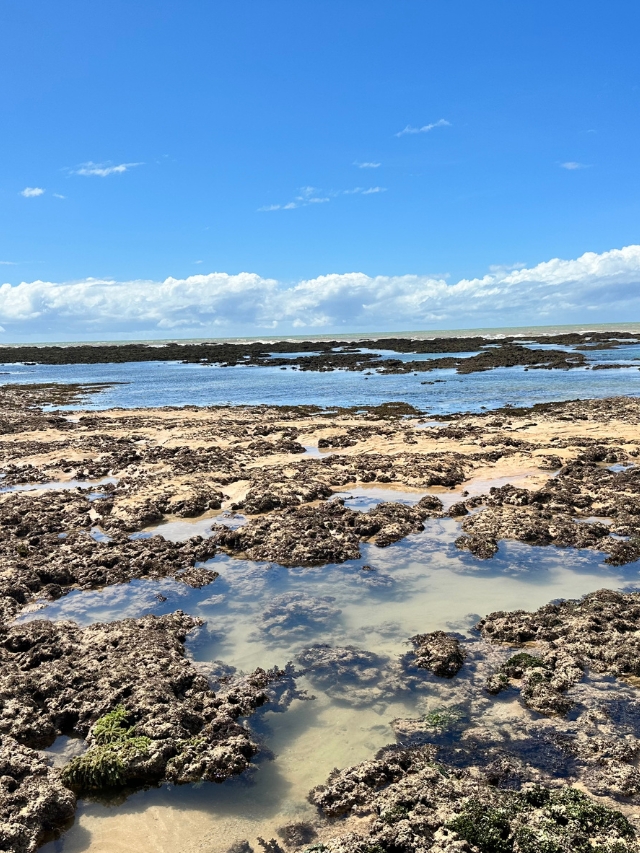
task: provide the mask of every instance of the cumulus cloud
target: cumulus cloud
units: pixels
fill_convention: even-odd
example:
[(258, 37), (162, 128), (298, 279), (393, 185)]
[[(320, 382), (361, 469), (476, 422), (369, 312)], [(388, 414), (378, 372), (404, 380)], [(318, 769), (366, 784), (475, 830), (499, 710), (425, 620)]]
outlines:
[(71, 170), (71, 174), (86, 176), (93, 176), (106, 177), (115, 174), (121, 174), (133, 168), (144, 164), (139, 162), (133, 163), (122, 163), (117, 165), (105, 164), (100, 164), (89, 161)]
[(438, 127), (450, 126), (450, 122), (444, 119), (439, 119), (438, 121), (419, 127), (415, 127), (408, 125), (402, 130), (394, 135), (398, 137), (409, 134), (427, 133)]
[(23, 197), (28, 198), (41, 196), (45, 193), (45, 189), (38, 187), (26, 187), (20, 193)]
[(381, 167), (381, 162), (359, 162), (355, 161), (354, 165), (361, 169), (373, 168), (373, 169)]
[(0, 286), (0, 322), (6, 330), (4, 340), (64, 340), (130, 336), (154, 338), (255, 334), (320, 333), (476, 327), (576, 322), (619, 322), (640, 314), (640, 244), (598, 254), (589, 252), (574, 260), (553, 259), (529, 268), (496, 267), (484, 276), (450, 282), (444, 277), (418, 275), (370, 276), (360, 272), (328, 274), (289, 285), (252, 273), (210, 273), (179, 279), (121, 281), (95, 278), (63, 283), (36, 281)]

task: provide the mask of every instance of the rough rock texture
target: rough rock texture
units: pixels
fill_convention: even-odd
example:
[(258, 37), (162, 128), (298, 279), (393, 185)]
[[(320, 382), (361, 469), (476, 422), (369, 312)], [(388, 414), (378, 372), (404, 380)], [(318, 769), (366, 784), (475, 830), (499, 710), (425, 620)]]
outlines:
[(539, 643), (547, 656), (555, 654), (560, 664), (556, 662), (555, 667), (568, 665), (567, 660), (572, 659), (581, 670), (586, 665), (597, 672), (618, 676), (640, 676), (640, 597), (640, 593), (623, 593), (602, 589), (579, 600), (569, 600), (546, 605), (535, 612), (519, 611), (491, 613), (477, 624), (482, 636), (492, 641), (514, 644)]
[[(73, 588), (86, 589), (127, 582), (134, 578), (156, 579), (169, 576), (188, 585), (199, 587), (214, 581), (218, 572), (194, 565), (214, 557), (216, 549), (211, 541), (196, 536), (184, 543), (173, 543), (158, 536), (132, 540), (124, 536), (110, 541), (97, 541), (87, 533), (72, 533), (62, 538), (53, 533), (38, 538), (38, 542), (24, 544), (18, 541), (12, 554), (3, 558), (3, 565), (0, 571), (0, 616), (4, 613), (6, 619), (15, 614), (20, 607), (38, 598), (56, 599)], [(6, 539), (3, 544), (8, 549), (14, 544)]]
[(519, 687), (524, 704), (540, 713), (564, 715), (574, 703), (565, 695), (568, 689), (582, 680), (585, 669), (604, 674), (625, 677), (640, 675), (640, 640), (637, 635), (640, 628), (640, 594), (600, 590), (579, 601), (568, 601), (547, 605), (532, 613), (521, 611), (491, 613), (478, 624), (482, 636), (493, 641), (513, 644), (536, 643), (535, 648), (516, 654), (489, 678), (485, 689), (494, 694), (511, 686)]
[(516, 792), (498, 788), (492, 773), (459, 769), (437, 760), (437, 749), (428, 746), (411, 750), (392, 748), (381, 752), (376, 759), (332, 774), (326, 785), (312, 790), (310, 800), (328, 817), (352, 814), (362, 818), (354, 831), (339, 835), (326, 842), (326, 848), (333, 853), (366, 853), (373, 850), (389, 853), (395, 851), (443, 853), (592, 853), (596, 850), (608, 853), (636, 853), (640, 850), (632, 824), (618, 811), (605, 807), (580, 791), (572, 787), (554, 788), (531, 784)]
[(412, 507), (395, 503), (381, 503), (365, 513), (356, 512), (345, 507), (342, 502), (336, 500), (316, 506), (304, 506), (271, 514), (267, 517), (254, 519), (239, 529), (218, 528), (213, 540), (218, 547), (231, 553), (244, 555), (253, 560), (270, 560), (285, 566), (312, 565), (342, 562), (360, 557), (359, 543), (366, 540), (383, 547), (424, 529), (423, 522), (432, 513), (433, 500)]
[(59, 772), (49, 767), (42, 754), (26, 747), (5, 735), (0, 735), (0, 850), (9, 853), (33, 853), (45, 838), (46, 834), (59, 829), (74, 816), (76, 799), (74, 795), (61, 781)]
[(436, 631), (428, 634), (420, 634), (412, 637), (410, 641), (414, 646), (415, 662), (417, 666), (428, 670), (441, 677), (450, 678), (456, 675), (464, 664), (464, 654), (457, 637), (442, 631)]
[[(620, 565), (640, 559), (640, 468), (633, 467), (621, 470), (612, 470), (602, 465), (628, 461), (627, 453), (620, 449), (596, 445), (582, 452), (580, 457), (566, 465), (540, 489), (530, 490), (507, 485), (491, 489), (485, 500), (486, 508), (466, 518), (462, 524), (464, 535), (455, 542), (459, 548), (470, 550), (476, 557), (489, 558), (496, 552), (498, 539), (514, 539), (533, 545), (544, 546), (552, 544), (559, 547), (592, 548), (608, 553), (607, 564)], [(614, 519), (610, 527), (601, 521), (592, 518)], [(610, 533), (629, 538), (624, 540), (613, 538)]]
[(0, 648), (0, 732), (29, 747), (44, 748), (60, 734), (81, 736), (95, 743), (94, 723), (120, 706), (124, 707), (127, 723), (139, 738), (148, 739), (144, 750), (132, 751), (123, 765), (120, 782), (130, 784), (149, 783), (165, 778), (175, 782), (194, 781), (200, 777), (217, 782), (243, 770), (258, 748), (246, 730), (235, 722), (269, 700), (268, 685), (285, 677), (285, 672), (257, 670), (245, 679), (233, 681), (218, 695), (212, 692), (205, 677), (200, 675), (184, 654), (184, 641), (188, 632), (198, 625), (198, 620), (179, 612), (161, 617), (150, 616), (81, 628), (70, 622), (53, 623), (39, 619), (5, 629)]

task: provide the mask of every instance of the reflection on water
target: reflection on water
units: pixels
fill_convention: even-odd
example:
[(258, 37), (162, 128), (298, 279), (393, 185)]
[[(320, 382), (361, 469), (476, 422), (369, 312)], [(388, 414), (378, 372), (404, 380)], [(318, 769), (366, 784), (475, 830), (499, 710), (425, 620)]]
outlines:
[[(212, 585), (197, 591), (167, 578), (157, 582), (140, 580), (99, 591), (73, 592), (27, 618), (72, 618), (81, 623), (183, 609), (206, 620), (206, 626), (188, 639), (188, 651), (204, 673), (218, 660), (244, 671), (294, 660), (301, 666), (323, 657), (323, 650), (299, 653), (319, 643), (341, 648), (356, 664), (330, 672), (312, 666), (298, 683), (316, 697), (314, 701), (295, 701), (285, 713), (266, 712), (248, 721), (266, 747), (248, 777), (218, 785), (170, 786), (136, 793), (120, 806), (83, 802), (74, 825), (62, 838), (43, 847), (44, 853), (129, 853), (133, 844), (137, 853), (194, 853), (200, 851), (224, 852), (236, 841), (248, 839), (254, 847), (257, 836), (272, 838), (281, 825), (314, 817), (306, 798), (309, 789), (325, 780), (331, 770), (372, 757), (381, 746), (394, 740), (393, 719), (416, 718), (445, 701), (454, 687), (418, 670), (409, 679), (401, 666), (409, 636), (442, 628), (469, 636), (478, 617), (495, 609), (536, 608), (555, 598), (576, 597), (605, 585), (612, 588), (639, 583), (638, 563), (615, 569), (602, 564), (602, 555), (593, 552), (530, 547), (518, 542), (502, 543), (494, 560), (483, 562), (453, 547), (460, 526), (451, 519), (428, 521), (425, 531), (384, 549), (364, 544), (361, 560), (304, 570), (219, 556), (210, 563), (221, 575)], [(507, 702), (493, 710), (497, 725), (512, 713)]]
[[(620, 395), (640, 396), (640, 370), (627, 368), (600, 370), (581, 368), (569, 370), (539, 370), (516, 367), (460, 375), (451, 369), (430, 373), (381, 375), (377, 371), (365, 373), (339, 370), (324, 372), (301, 371), (271, 367), (220, 367), (174, 362), (145, 362), (141, 363), (82, 365), (10, 365), (9, 375), (2, 378), (11, 383), (39, 383), (52, 382), (75, 383), (118, 383), (80, 404), (64, 407), (70, 410), (144, 407), (174, 405), (248, 404), (342, 406), (368, 406), (400, 400), (436, 415), (496, 408), (507, 404), (524, 406), (539, 402), (580, 398), (599, 398)], [(640, 345), (635, 344), (618, 351), (595, 351), (587, 354), (591, 364), (632, 362), (640, 356)]]
[[(84, 489), (109, 484), (117, 485), (118, 481), (117, 478), (108, 476), (97, 480), (75, 480), (53, 481), (42, 483), (30, 483), (22, 484), (0, 488), (0, 493), (10, 492), (43, 490), (46, 491), (60, 491), (77, 489)], [(90, 497), (104, 497), (104, 493), (100, 493), (95, 496), (90, 495)]]
[(160, 524), (145, 528), (141, 533), (133, 534), (131, 538), (146, 538), (153, 535), (160, 535), (169, 541), (180, 542), (198, 535), (208, 539), (212, 534), (212, 525), (219, 524), (234, 529), (243, 525), (247, 520), (245, 516), (237, 512), (214, 510), (192, 519), (188, 518), (168, 518)]

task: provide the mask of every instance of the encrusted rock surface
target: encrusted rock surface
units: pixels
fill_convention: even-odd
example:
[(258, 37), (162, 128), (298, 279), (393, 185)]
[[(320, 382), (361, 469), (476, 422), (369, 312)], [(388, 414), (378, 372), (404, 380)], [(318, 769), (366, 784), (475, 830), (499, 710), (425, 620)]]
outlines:
[[(619, 449), (595, 446), (581, 453), (580, 457), (566, 465), (540, 489), (530, 490), (508, 485), (491, 489), (485, 501), (487, 508), (466, 518), (461, 525), (465, 535), (459, 538), (456, 544), (482, 558), (490, 558), (497, 550), (497, 540), (514, 539), (533, 545), (544, 546), (552, 544), (559, 547), (590, 548), (606, 552), (608, 564), (619, 565), (640, 559), (640, 468), (634, 467), (624, 470), (611, 470), (602, 464), (627, 462), (627, 454)], [(610, 526), (594, 518), (613, 519)], [(629, 538), (625, 540), (613, 538), (610, 533)]]
[(457, 674), (464, 664), (464, 653), (458, 638), (441, 630), (426, 634), (420, 634), (410, 638), (414, 647), (415, 663), (419, 667), (429, 670), (439, 677), (451, 678)]
[[(96, 720), (122, 704), (137, 734), (152, 739), (149, 767), (141, 768), (141, 781), (166, 777), (180, 782), (192, 778), (222, 779), (246, 765), (256, 749), (247, 731), (232, 721), (249, 713), (269, 699), (265, 687), (285, 674), (258, 670), (223, 696), (216, 696), (184, 655), (184, 643), (187, 633), (200, 623), (179, 611), (173, 614), (130, 619), (81, 628), (71, 622), (29, 621), (5, 629), (0, 648), (0, 731), (27, 746), (43, 749), (61, 734), (88, 737)], [(198, 737), (197, 755), (183, 754), (188, 740)], [(203, 774), (193, 770), (193, 764), (204, 767)]]
[(50, 767), (42, 754), (20, 744), (7, 735), (0, 735), (0, 850), (9, 853), (33, 853), (48, 834), (57, 830), (72, 818), (75, 810), (76, 798), (72, 791), (63, 785), (59, 772)]
[(579, 600), (570, 600), (548, 604), (534, 612), (521, 611), (495, 612), (482, 619), (477, 626), (483, 636), (492, 641), (512, 644), (539, 643), (544, 651), (543, 660), (555, 655), (554, 668), (565, 668), (576, 665), (581, 669), (587, 665), (597, 672), (623, 677), (640, 675), (640, 592), (623, 593), (602, 589)]
[(477, 626), (482, 636), (494, 642), (527, 645), (527, 650), (516, 654), (488, 679), (487, 691), (496, 694), (512, 685), (519, 687), (523, 700), (528, 707), (543, 714), (565, 714), (574, 703), (565, 694), (569, 688), (581, 681), (586, 670), (619, 677), (638, 677), (640, 673), (640, 594), (599, 590), (578, 601), (572, 600), (549, 604), (532, 613), (524, 611), (495, 612), (482, 619)]
[(356, 829), (325, 841), (325, 848), (333, 853), (365, 853), (370, 850), (445, 853), (590, 853), (595, 850), (611, 853), (636, 853), (640, 850), (633, 825), (617, 810), (605, 807), (576, 788), (528, 784), (519, 791), (504, 790), (495, 785), (495, 775), (478, 769), (460, 769), (439, 761), (435, 747), (428, 746), (411, 750), (392, 748), (381, 752), (376, 759), (332, 774), (326, 785), (313, 789), (309, 798), (328, 818), (352, 814), (360, 818)]
[(270, 560), (285, 566), (307, 566), (342, 562), (360, 557), (360, 541), (371, 541), (381, 548), (424, 529), (423, 522), (432, 513), (433, 500), (429, 500), (426, 507), (421, 501), (412, 507), (397, 503), (381, 503), (365, 513), (350, 510), (340, 501), (336, 500), (315, 506), (296, 507), (254, 519), (238, 529), (218, 528), (214, 536), (214, 542), (218, 547), (231, 553), (241, 554), (253, 560)]

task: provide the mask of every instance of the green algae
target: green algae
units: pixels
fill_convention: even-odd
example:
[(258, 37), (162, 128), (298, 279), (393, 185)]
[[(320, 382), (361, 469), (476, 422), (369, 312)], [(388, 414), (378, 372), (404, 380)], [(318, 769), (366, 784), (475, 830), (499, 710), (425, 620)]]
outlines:
[(550, 790), (537, 786), (522, 793), (510, 795), (498, 805), (484, 803), (476, 799), (468, 800), (461, 813), (447, 824), (447, 828), (456, 832), (460, 838), (476, 846), (481, 853), (592, 853), (637, 853), (640, 849), (635, 840), (635, 830), (621, 812), (603, 806), (576, 789), (569, 787), (558, 790)]
[(425, 714), (422, 719), (426, 726), (441, 731), (450, 730), (465, 717), (464, 710), (454, 706), (455, 707), (439, 707), (432, 710)]
[(120, 704), (112, 711), (97, 720), (93, 729), (94, 744), (82, 755), (76, 757), (63, 768), (62, 775), (63, 781), (68, 787), (78, 790), (98, 790), (108, 788), (120, 787), (125, 784), (127, 767), (135, 760), (148, 754), (151, 741), (148, 737), (134, 735), (135, 727), (128, 727), (127, 722), (128, 716), (125, 708)]
[(519, 678), (525, 671), (538, 668), (543, 669), (548, 669), (548, 665), (540, 658), (529, 654), (525, 652), (519, 652), (511, 657), (500, 667), (500, 671), (511, 677)]

